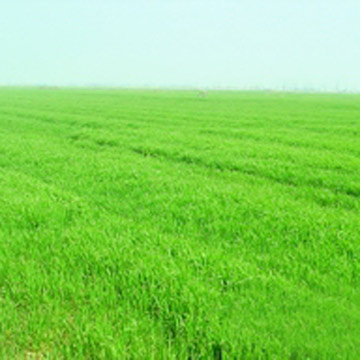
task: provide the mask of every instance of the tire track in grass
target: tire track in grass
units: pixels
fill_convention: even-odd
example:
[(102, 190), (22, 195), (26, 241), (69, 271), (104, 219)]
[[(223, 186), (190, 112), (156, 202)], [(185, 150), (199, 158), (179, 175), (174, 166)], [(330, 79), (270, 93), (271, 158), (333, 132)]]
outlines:
[[(2, 111), (3, 114), (21, 118), (23, 117), (30, 119), (58, 125), (67, 124), (71, 127), (76, 127), (92, 129), (98, 131), (102, 129), (108, 129), (110, 125), (122, 131), (124, 130), (124, 125), (129, 126), (134, 122), (138, 125), (143, 124), (154, 125), (153, 121), (154, 113), (144, 117), (136, 116), (124, 123), (125, 119), (130, 117), (127, 113), (122, 117), (115, 117), (93, 116), (91, 121), (85, 116), (81, 115), (79, 121), (72, 118), (77, 115), (70, 112), (63, 112), (55, 114), (47, 111), (37, 111), (33, 114), (28, 112), (21, 112), (17, 109), (13, 109), (16, 111)], [(241, 139), (245, 140), (250, 139), (256, 143), (267, 143), (271, 144), (275, 142), (289, 146), (290, 149), (294, 147), (316, 150), (325, 150), (337, 153), (345, 153), (350, 154), (357, 158), (360, 154), (358, 150), (347, 147), (335, 148), (326, 144), (312, 143), (304, 142), (302, 138), (300, 143), (290, 139), (277, 137), (270, 134), (271, 137), (260, 135), (255, 132), (240, 130), (233, 132), (226, 131), (218, 129), (214, 130), (210, 129), (204, 130), (200, 129), (199, 134), (210, 135), (215, 137)], [(168, 123), (162, 120), (161, 124), (167, 124), (165, 131), (170, 127), (178, 127), (177, 116), (171, 115), (172, 122)], [(107, 122), (104, 125), (99, 123), (105, 118)], [(338, 142), (342, 144), (342, 138), (337, 137)], [(195, 124), (199, 119), (198, 115), (194, 120)], [(119, 120), (119, 123), (113, 122), (113, 120)]]
[[(169, 157), (169, 153), (164, 151), (156, 150), (157, 151), (142, 148), (130, 149), (116, 139), (110, 139), (107, 135), (92, 137), (92, 131), (88, 134), (75, 133), (69, 137), (77, 148), (84, 148), (93, 151), (97, 151), (99, 150), (106, 151), (110, 149), (116, 149), (116, 152), (129, 150), (138, 154), (160, 158), (161, 157)], [(197, 165), (200, 167), (207, 168), (211, 170), (237, 172), (260, 179), (267, 179), (286, 186), (295, 186), (300, 187), (308, 185), (313, 187), (313, 182), (308, 182), (305, 184), (300, 184), (296, 181), (275, 177), (273, 175), (269, 176), (256, 170), (245, 169), (236, 165), (223, 164), (218, 162), (205, 162), (201, 159), (187, 155), (185, 156), (171, 155), (170, 157), (176, 162)], [(339, 202), (334, 200), (330, 200), (322, 196), (318, 196), (313, 199), (322, 207), (338, 207)], [(337, 194), (350, 195), (345, 191), (340, 191), (336, 190), (331, 192)], [(328, 190), (332, 188), (328, 187), (325, 187), (318, 184), (317, 188), (321, 190)], [(349, 210), (357, 210), (352, 206), (347, 205), (346, 203), (345, 208)], [(41, 138), (44, 135), (35, 133), (33, 133)], [(69, 135), (64, 135), (65, 139)], [(93, 143), (95, 147), (92, 146)]]
[[(262, 135), (257, 132), (252, 133), (241, 130), (231, 131), (216, 129), (206, 129), (199, 132), (209, 136), (220, 138), (225, 138), (239, 140), (245, 140), (250, 138), (259, 143), (266, 143), (271, 144), (278, 143), (289, 147), (289, 149), (296, 148), (322, 152), (325, 150), (335, 154), (346, 154), (358, 159), (360, 155), (360, 150), (355, 148), (349, 148), (349, 146), (344, 146), (344, 137), (330, 138), (338, 141), (336, 144), (342, 146), (331, 146), (327, 143), (311, 142), (303, 138), (293, 140), (288, 136), (292, 134), (286, 134), (286, 137), (280, 137), (275, 134), (268, 134)], [(320, 138), (316, 138), (315, 140), (320, 140)], [(358, 139), (355, 136), (354, 139)], [(360, 149), (360, 142), (359, 147)]]
[[(130, 149), (135, 153), (144, 157), (149, 157), (162, 159), (186, 164), (187, 165), (193, 165), (223, 172), (227, 171), (232, 172), (237, 172), (256, 177), (273, 181), (288, 186), (303, 186), (294, 179), (287, 178), (287, 179), (265, 173), (255, 169), (246, 169), (246, 168), (231, 164), (226, 164), (219, 162), (208, 162), (202, 159), (188, 155), (181, 155), (173, 154), (167, 151), (159, 149), (153, 149), (147, 148), (135, 147)], [(332, 191), (336, 194), (342, 194), (356, 198), (360, 198), (360, 186), (357, 188), (352, 188), (344, 189), (333, 186), (327, 186), (315, 181), (304, 180), (304, 185), (312, 186), (320, 189)]]

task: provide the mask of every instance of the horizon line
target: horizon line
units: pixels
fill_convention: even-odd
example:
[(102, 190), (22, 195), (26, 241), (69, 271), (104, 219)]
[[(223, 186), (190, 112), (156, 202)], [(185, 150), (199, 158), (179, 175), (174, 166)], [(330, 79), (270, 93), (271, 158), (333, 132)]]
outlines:
[(188, 91), (227, 91), (250, 92), (266, 92), (289, 93), (309, 93), (317, 94), (315, 93), (323, 94), (321, 93), (330, 94), (360, 94), (360, 90), (340, 89), (328, 89), (313, 87), (266, 87), (256, 86), (246, 87), (224, 86), (183, 86), (179, 85), (167, 86), (141, 85), (142, 86), (128, 85), (117, 85), (95, 84), (76, 84), (78, 85), (70, 84), (66, 85), (44, 84), (25, 84), (21, 85), (19, 84), (15, 85), (9, 84), (0, 84), (0, 89), (9, 88), (38, 89), (46, 89), (50, 90), (61, 89), (88, 89), (131, 90), (139, 90)]

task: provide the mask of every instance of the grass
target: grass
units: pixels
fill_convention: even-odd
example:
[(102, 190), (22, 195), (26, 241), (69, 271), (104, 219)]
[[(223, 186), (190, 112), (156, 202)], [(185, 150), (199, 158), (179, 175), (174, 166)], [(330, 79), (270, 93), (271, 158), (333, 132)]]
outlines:
[(339, 95), (227, 92), (209, 92), (205, 98), (194, 91), (10, 89), (2, 88), (0, 96), (0, 358), (8, 359), (358, 359), (360, 344), (360, 95)]

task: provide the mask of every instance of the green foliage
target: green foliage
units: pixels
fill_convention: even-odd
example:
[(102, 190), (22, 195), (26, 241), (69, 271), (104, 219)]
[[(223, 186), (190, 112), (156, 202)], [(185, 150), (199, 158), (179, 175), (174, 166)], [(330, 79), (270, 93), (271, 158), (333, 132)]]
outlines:
[(268, 93), (210, 92), (204, 98), (194, 91), (78, 90), (0, 89), (0, 358), (13, 359), (350, 359), (358, 359), (360, 346), (360, 215), (360, 96)]

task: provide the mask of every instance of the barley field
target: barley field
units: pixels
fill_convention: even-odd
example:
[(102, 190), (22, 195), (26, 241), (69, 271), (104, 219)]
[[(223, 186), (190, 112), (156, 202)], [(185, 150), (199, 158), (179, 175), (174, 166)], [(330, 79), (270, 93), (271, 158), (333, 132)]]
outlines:
[(360, 359), (360, 95), (304, 94), (268, 92), (124, 90), (96, 89), (0, 88), (0, 359)]

